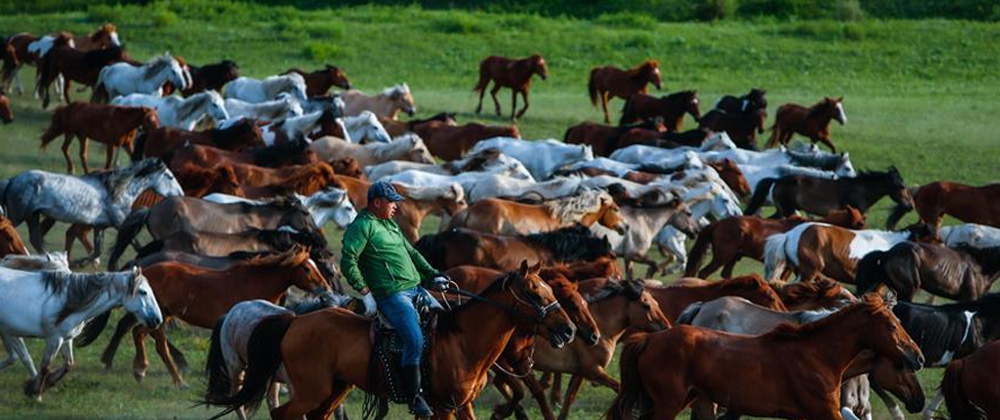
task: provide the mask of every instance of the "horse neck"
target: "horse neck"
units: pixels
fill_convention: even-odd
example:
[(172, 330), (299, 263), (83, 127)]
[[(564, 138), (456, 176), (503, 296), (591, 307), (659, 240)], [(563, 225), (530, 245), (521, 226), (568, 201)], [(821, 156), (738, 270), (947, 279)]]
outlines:
[[(455, 331), (446, 335), (440, 333), (434, 343), (435, 347), (445, 346), (461, 350), (457, 356), (453, 351), (446, 352), (435, 351), (431, 354), (440, 355), (447, 354), (446, 359), (440, 361), (436, 366), (453, 366), (463, 374), (471, 377), (480, 378), (486, 375), (493, 364), (500, 356), (517, 328), (509, 313), (492, 305), (471, 301), (468, 305), (475, 305), (463, 309), (454, 316)], [(506, 307), (511, 307), (516, 303), (509, 293), (502, 293), (503, 298), (484, 296)]]
[[(631, 325), (629, 321), (628, 313), (630, 302), (625, 296), (619, 294), (594, 303), (590, 304), (590, 309), (597, 321), (598, 328), (601, 332), (601, 339), (610, 341), (612, 343), (617, 343), (620, 338)], [(604, 309), (607, 306), (608, 310)]]
[(151, 186), (149, 181), (151, 177), (145, 177), (139, 178), (135, 177), (130, 180), (128, 185), (123, 193), (113, 204), (120, 206), (127, 206), (129, 209), (140, 194), (141, 194)]
[(806, 354), (811, 354), (823, 361), (816, 368), (825, 367), (830, 369), (839, 375), (847, 368), (859, 353), (867, 347), (861, 336), (853, 332), (865, 329), (868, 322), (866, 318), (843, 314), (839, 315), (835, 314), (830, 316), (839, 318), (836, 322), (816, 321), (823, 324), (813, 323), (813, 329), (802, 336), (786, 340), (788, 344), (796, 349), (795, 353)]
[(288, 272), (290, 267), (274, 265), (258, 266), (260, 265), (247, 265), (245, 266), (237, 266), (230, 268), (227, 272), (229, 278), (239, 279), (239, 289), (246, 291), (251, 291), (267, 299), (281, 297), (289, 287), (295, 286)]
[(201, 115), (207, 107), (210, 99), (208, 95), (194, 95), (184, 100), (183, 100), (176, 110), (178, 122), (183, 128), (193, 123), (193, 119), (201, 116)]
[[(861, 191), (864, 198), (866, 207), (869, 206), (884, 196), (889, 194), (889, 190), (892, 188), (891, 184), (879, 181), (877, 184), (871, 185), (873, 184), (866, 185)], [(858, 209), (863, 211), (867, 209)]]
[[(114, 272), (110, 273), (82, 274), (76, 274), (82, 276), (114, 276), (103, 287), (101, 294), (93, 303), (77, 312), (66, 317), (63, 323), (69, 325), (79, 325), (90, 319), (121, 305), (123, 295), (129, 292), (128, 282), (123, 280), (122, 274)], [(119, 282), (125, 283), (120, 286)]]

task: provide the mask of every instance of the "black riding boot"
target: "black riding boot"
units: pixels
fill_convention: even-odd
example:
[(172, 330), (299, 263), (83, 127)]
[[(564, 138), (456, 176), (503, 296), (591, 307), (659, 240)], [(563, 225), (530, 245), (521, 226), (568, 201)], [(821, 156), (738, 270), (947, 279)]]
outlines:
[(424, 399), (422, 395), (421, 384), (420, 369), (419, 364), (415, 366), (406, 366), (402, 367), (401, 373), (405, 395), (409, 400), (409, 410), (411, 414), (420, 417), (430, 417), (433, 413)]

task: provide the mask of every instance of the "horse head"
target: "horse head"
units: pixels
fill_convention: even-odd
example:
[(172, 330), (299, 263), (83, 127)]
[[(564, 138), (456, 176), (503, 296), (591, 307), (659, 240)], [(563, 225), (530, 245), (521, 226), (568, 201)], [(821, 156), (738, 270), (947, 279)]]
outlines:
[(529, 57), (532, 72), (539, 75), (543, 81), (547, 79), (548, 75), (548, 69), (547, 64), (545, 60), (542, 55), (537, 53)]
[(600, 339), (601, 335), (597, 323), (589, 309), (589, 305), (579, 291), (577, 283), (572, 282), (560, 273), (556, 272), (544, 280), (552, 289), (554, 295), (570, 319), (577, 327), (577, 336), (581, 337), (587, 345), (596, 345)]
[(351, 89), (351, 85), (346, 74), (343, 70), (338, 67), (328, 64), (324, 67), (324, 71), (329, 79), (333, 85), (347, 90)]
[(907, 333), (888, 305), (878, 293), (868, 293), (862, 297), (861, 302), (850, 306), (840, 311), (846, 316), (853, 312), (861, 315), (862, 321), (852, 325), (852, 334), (856, 334), (866, 341), (867, 346), (873, 350), (879, 355), (887, 358), (914, 371), (921, 369), (924, 362), (924, 357), (920, 349)]
[[(332, 213), (332, 217), (337, 226), (344, 228), (352, 222), (357, 215), (357, 212), (350, 200), (346, 190), (334, 187), (327, 187), (327, 188), (315, 194), (309, 198), (310, 206), (314, 206), (317, 209), (313, 213), (317, 218), (322, 216), (314, 213), (327, 212)], [(316, 220), (316, 226), (322, 226), (324, 220)]]
[(159, 59), (166, 61), (169, 65), (169, 76), (168, 81), (180, 90), (185, 90), (191, 87), (192, 83), (190, 74), (185, 63), (183, 65), (181, 59), (176, 58), (167, 52)]
[(293, 285), (301, 290), (321, 296), (331, 293), (331, 282), (323, 274), (313, 257), (311, 248), (303, 247), (299, 245), (295, 245), (283, 255), (286, 257), (278, 264), (291, 271), (287, 275)]
[(694, 238), (700, 229), (700, 225), (697, 220), (693, 218), (693, 214), (688, 205), (686, 205), (680, 197), (676, 197), (664, 206), (675, 208), (675, 212), (672, 214), (667, 223), (690, 238)]
[(415, 100), (406, 82), (387, 89), (382, 94), (389, 98), (395, 107), (401, 110), (411, 117), (415, 115), (416, 110)]
[(420, 163), (433, 164), (435, 163), (433, 156), (421, 138), (415, 134), (411, 134), (405, 138), (403, 145), (408, 145), (407, 160)]
[(671, 327), (670, 321), (662, 311), (656, 299), (646, 290), (642, 281), (625, 280), (623, 283), (623, 293), (629, 302), (627, 312), (628, 324), (641, 330), (652, 332), (661, 330)]
[(639, 69), (644, 76), (643, 80), (647, 81), (655, 86), (657, 90), (662, 89), (662, 85), (661, 72), (659, 66), (659, 62), (656, 60), (646, 60)]
[(107, 23), (99, 27), (90, 37), (92, 43), (99, 46), (101, 48), (106, 48), (110, 46), (121, 46), (121, 44), (117, 31), (116, 25), (112, 23)]
[(157, 111), (155, 109), (146, 107), (139, 107), (143, 115), (142, 117), (141, 124), (142, 129), (147, 133), (160, 127), (160, 122)]
[(767, 90), (756, 88), (752, 88), (750, 92), (746, 95), (746, 99), (751, 107), (758, 109), (767, 109), (767, 102), (765, 96)]
[(889, 197), (895, 202), (908, 210), (913, 209), (914, 205), (913, 198), (905, 184), (905, 183), (901, 174), (895, 166), (891, 166), (886, 173), (890, 183)]
[(130, 272), (119, 273), (128, 277), (128, 289), (122, 296), (121, 304), (127, 312), (131, 313), (141, 322), (146, 326), (150, 328), (156, 328), (162, 323), (163, 317), (153, 291), (146, 278), (142, 273), (142, 269), (137, 266), (132, 268)]
[(524, 318), (532, 320), (537, 324), (544, 326), (550, 343), (556, 348), (562, 348), (574, 339), (576, 332), (576, 327), (556, 299), (551, 288), (539, 276), (541, 262), (529, 267), (527, 260), (522, 260), (519, 269), (507, 274), (501, 281), (500, 287), (510, 294), (513, 310)]
[(696, 122), (701, 120), (701, 116), (699, 104), (699, 101), (696, 90), (691, 90), (682, 92), (686, 106), (686, 112), (691, 115)]
[(146, 158), (135, 165), (140, 167), (135, 176), (135, 179), (142, 179), (147, 186), (141, 189), (151, 188), (158, 194), (164, 197), (183, 196), (184, 192), (182, 187), (174, 175), (163, 161), (158, 158)]

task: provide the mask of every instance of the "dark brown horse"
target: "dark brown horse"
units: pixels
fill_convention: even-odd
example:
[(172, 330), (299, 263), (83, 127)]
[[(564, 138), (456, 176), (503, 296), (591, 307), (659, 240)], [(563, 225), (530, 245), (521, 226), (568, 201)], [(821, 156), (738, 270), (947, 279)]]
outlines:
[(640, 93), (633, 95), (627, 99), (622, 111), (622, 115), (619, 125), (624, 125), (652, 119), (658, 116), (662, 118), (667, 130), (677, 132), (682, 131), (682, 121), (685, 113), (690, 114), (697, 122), (701, 117), (699, 103), (696, 90), (681, 91), (657, 98), (648, 94)]
[(808, 137), (814, 144), (819, 142), (829, 147), (831, 151), (836, 152), (836, 148), (831, 141), (829, 129), (831, 120), (836, 120), (842, 125), (846, 124), (847, 118), (843, 105), (843, 97), (837, 98), (827, 97), (810, 107), (791, 103), (783, 105), (776, 112), (775, 124), (771, 127), (772, 133), (767, 145), (768, 149), (779, 144), (787, 145), (795, 133)]
[(913, 208), (913, 200), (898, 169), (893, 165), (886, 171), (862, 171), (855, 177), (845, 177), (834, 179), (817, 178), (804, 175), (790, 175), (779, 178), (768, 178), (760, 181), (754, 194), (744, 213), (748, 215), (756, 214), (770, 192), (776, 208), (775, 217), (785, 217), (793, 215), (799, 210), (822, 216), (833, 210), (851, 207), (865, 213), (878, 201), (887, 195), (899, 206)]
[[(683, 325), (666, 331), (638, 336), (627, 341), (621, 357), (622, 388), (606, 415), (612, 420), (631, 418), (638, 404), (645, 404), (647, 412), (638, 418), (673, 419), (696, 399), (722, 403), (730, 412), (756, 416), (775, 416), (791, 418), (840, 419), (840, 386), (843, 372), (863, 350), (868, 349), (912, 371), (920, 369), (924, 360), (922, 353), (880, 297), (868, 294), (863, 300), (821, 320), (800, 326), (784, 324), (769, 333), (758, 336), (735, 335)], [(698, 418), (713, 418), (715, 413), (703, 411), (704, 405), (698, 404)], [(747, 369), (748, 360), (753, 360), (753, 369)], [(734, 374), (741, 378), (737, 381), (731, 380)], [(657, 369), (641, 368), (655, 365)]]
[(712, 135), (712, 131), (707, 129), (698, 128), (682, 132), (660, 131), (637, 129), (632, 129), (627, 132), (619, 139), (618, 146), (622, 148), (635, 144), (639, 144), (663, 148), (690, 147), (699, 147)]
[(228, 60), (223, 60), (218, 63), (210, 64), (199, 67), (188, 65), (191, 78), (191, 86), (186, 90), (182, 92), (185, 97), (208, 90), (214, 90), (221, 93), (222, 87), (230, 81), (234, 80), (239, 77), (239, 67), (234, 61)]
[[(17, 75), (21, 66), (26, 64), (39, 67), (39, 73), (41, 69), (38, 65), (41, 58), (36, 51), (29, 50), (29, 46), (41, 38), (29, 33), (18, 33), (3, 41), (13, 47), (16, 63), (13, 68), (4, 67), (0, 81), (0, 85), (9, 87), (11, 82)], [(67, 38), (72, 40), (75, 49), (83, 52), (108, 48), (120, 45), (117, 33), (117, 27), (113, 24), (109, 23), (100, 26), (90, 35), (73, 36), (70, 32), (62, 32)], [(61, 33), (52, 33), (51, 37), (58, 37)], [(18, 80), (19, 95), (21, 92), (20, 80)]]
[(283, 74), (295, 73), (303, 76), (306, 84), (306, 92), (308, 97), (312, 97), (326, 95), (332, 86), (336, 86), (345, 89), (351, 89), (351, 85), (345, 72), (338, 67), (328, 64), (322, 69), (311, 72), (308, 72), (298, 68), (291, 68)]
[(456, 113), (442, 112), (425, 119), (414, 119), (407, 121), (400, 121), (381, 116), (377, 117), (389, 135), (394, 138), (403, 135), (409, 132), (415, 132), (416, 127), (423, 124), (430, 124), (431, 126), (444, 125), (454, 126), (458, 124), (455, 119)]
[(72, 174), (74, 169), (69, 153), (69, 148), (74, 137), (78, 139), (80, 144), (80, 158), (85, 173), (89, 173), (87, 158), (88, 138), (106, 145), (106, 169), (110, 169), (115, 150), (123, 146), (128, 152), (132, 153), (132, 144), (138, 128), (148, 132), (159, 127), (159, 120), (155, 111), (144, 107), (129, 107), (81, 102), (74, 102), (56, 109), (52, 115), (50, 124), (41, 138), (41, 148), (43, 149), (59, 135), (64, 135), (64, 141), (61, 148), (67, 163), (67, 171)]
[(588, 91), (592, 103), (596, 108), (599, 100), (604, 113), (605, 123), (610, 123), (608, 108), (608, 100), (618, 97), (626, 100), (634, 94), (647, 92), (647, 86), (650, 82), (659, 90), (662, 84), (659, 62), (655, 60), (647, 60), (638, 66), (627, 70), (623, 70), (613, 66), (597, 67), (592, 69), (588, 83)]
[(589, 122), (582, 122), (567, 129), (563, 139), (565, 143), (591, 145), (594, 155), (607, 157), (620, 148), (625, 147), (622, 143), (622, 139), (634, 131), (658, 133), (666, 131), (662, 118), (656, 118), (637, 124), (621, 126), (610, 126)]
[(991, 419), (1000, 418), (1000, 384), (995, 379), (995, 368), (1000, 365), (1000, 342), (995, 341), (981, 348), (969, 356), (953, 361), (947, 366), (941, 383), (941, 387), (950, 417), (956, 420)]
[(203, 131), (192, 131), (171, 127), (162, 127), (149, 131), (145, 131), (136, 138), (131, 156), (134, 161), (147, 157), (156, 157), (163, 158), (169, 153), (177, 150), (188, 145), (207, 145), (230, 151), (238, 152), (255, 147), (263, 147), (264, 143), (261, 130), (253, 120), (247, 119), (243, 119), (222, 129), (214, 128)]
[[(752, 88), (749, 93), (738, 98), (732, 95), (724, 95), (715, 105), (715, 109), (730, 113), (740, 113), (755, 110), (763, 110), (766, 116), (767, 101), (765, 97), (767, 91), (757, 88)], [(763, 126), (761, 126), (759, 134), (763, 133)]]
[[(208, 145), (191, 144), (173, 152), (166, 157), (170, 166), (180, 167), (189, 162), (197, 164), (205, 168), (213, 168), (222, 167), (234, 163), (252, 164), (258, 166), (275, 168), (292, 165), (300, 165), (318, 162), (316, 155), (309, 149), (308, 144), (305, 140), (300, 139), (295, 141), (267, 147), (260, 147), (238, 152), (231, 151)], [(337, 173), (343, 172), (334, 165)], [(344, 174), (354, 176), (353, 172)]]
[(866, 292), (883, 283), (896, 292), (900, 300), (910, 302), (921, 289), (935, 295), (961, 301), (975, 300), (986, 294), (1000, 274), (1000, 247), (988, 248), (975, 248), (963, 246), (957, 249), (950, 248), (945, 245), (913, 242), (902, 242), (885, 251), (873, 251), (865, 255), (858, 263), (855, 279), (859, 292)]
[(413, 130), (424, 142), (432, 155), (446, 161), (456, 160), (462, 157), (480, 141), (495, 137), (503, 137), (522, 138), (516, 125), (506, 126), (491, 126), (473, 122), (457, 126), (453, 126), (445, 124), (420, 124), (413, 126)]
[(14, 115), (12, 110), (10, 106), (10, 102), (8, 98), (4, 89), (0, 86), (0, 119), (5, 125), (11, 123), (14, 119)]
[(436, 268), (445, 269), (462, 265), (471, 265), (502, 270), (510, 270), (522, 261), (551, 263), (558, 262), (586, 261), (611, 254), (611, 248), (606, 239), (593, 237), (589, 230), (581, 226), (573, 226), (550, 232), (520, 236), (507, 236), (487, 234), (472, 230), (461, 228), (452, 229), (438, 234), (426, 235), (413, 245)]
[[(786, 232), (796, 226), (811, 220), (798, 216), (794, 216), (783, 219), (762, 219), (755, 216), (736, 216), (711, 223), (700, 231), (697, 239), (691, 249), (684, 276), (706, 278), (723, 266), (722, 278), (729, 278), (737, 262), (745, 256), (763, 262), (765, 242), (768, 237), (774, 234)], [(821, 222), (856, 230), (865, 228), (866, 216), (856, 209), (849, 207), (847, 209), (831, 211)], [(712, 252), (712, 260), (703, 268), (699, 270), (704, 256), (710, 245)]]
[[(548, 76), (547, 64), (541, 54), (535, 54), (527, 58), (521, 59), (514, 59), (498, 56), (489, 56), (480, 63), (479, 72), (479, 80), (472, 91), (479, 92), (479, 102), (476, 109), (477, 114), (481, 112), (483, 98), (487, 87), (492, 80), (494, 85), (490, 92), (496, 108), (496, 115), (501, 116), (500, 104), (496, 96), (497, 92), (503, 87), (512, 88), (512, 100), (511, 119), (515, 120), (523, 115), (529, 106), (528, 98), (532, 75), (537, 74), (545, 81)], [(515, 114), (517, 110), (517, 96), (519, 92), (524, 97), (524, 108)]]
[(938, 181), (921, 186), (911, 188), (913, 207), (897, 206), (887, 220), (888, 229), (893, 229), (900, 218), (911, 209), (915, 208), (921, 221), (932, 226), (937, 233), (943, 216), (948, 215), (967, 223), (974, 223), (996, 227), (1000, 227), (1000, 214), (993, 210), (1000, 208), (1000, 184), (989, 184), (981, 186), (973, 186), (947, 181)]
[(765, 109), (755, 109), (747, 112), (731, 113), (714, 109), (703, 115), (699, 123), (699, 128), (715, 132), (726, 132), (730, 138), (740, 149), (757, 150), (757, 134), (763, 133), (767, 115)]
[(8, 89), (12, 78), (21, 63), (17, 55), (16, 49), (10, 38), (4, 37), (0, 37), (0, 62), (2, 62), (2, 66), (0, 66), (0, 90)]
[(39, 73), (36, 91), (43, 101), (43, 109), (48, 107), (50, 102), (49, 87), (61, 73), (64, 77), (63, 93), (65, 101), (69, 103), (70, 84), (74, 81), (91, 87), (96, 84), (101, 69), (110, 64), (129, 59), (122, 48), (114, 45), (109, 48), (89, 51), (82, 51), (69, 46), (69, 38), (64, 34), (58, 37), (50, 51), (39, 60)]

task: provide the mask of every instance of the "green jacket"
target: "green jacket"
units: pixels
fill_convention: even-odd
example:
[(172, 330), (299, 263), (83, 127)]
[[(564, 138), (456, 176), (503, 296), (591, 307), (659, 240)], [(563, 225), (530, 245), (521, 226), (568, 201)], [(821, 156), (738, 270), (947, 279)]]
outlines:
[(368, 287), (377, 299), (420, 285), (422, 279), (428, 280), (437, 272), (404, 237), (395, 221), (380, 219), (366, 209), (360, 212), (356, 218), (346, 229), (343, 238), (341, 269), (349, 284), (358, 291)]

